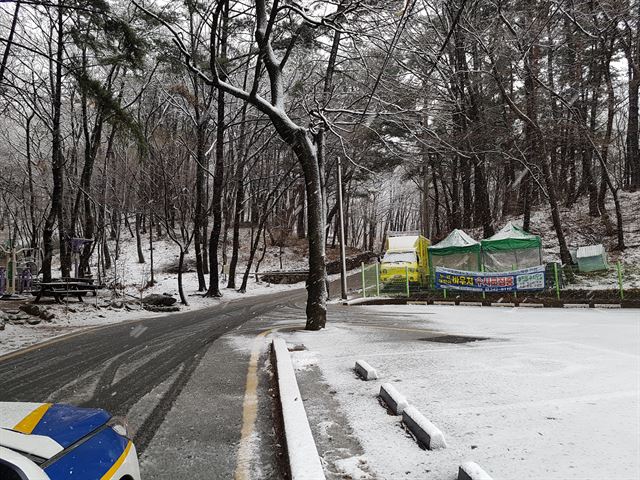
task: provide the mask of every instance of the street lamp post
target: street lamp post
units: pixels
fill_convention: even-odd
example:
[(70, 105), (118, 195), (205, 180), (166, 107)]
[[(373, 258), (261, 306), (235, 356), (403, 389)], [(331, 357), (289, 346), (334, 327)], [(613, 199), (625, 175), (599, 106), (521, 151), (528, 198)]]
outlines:
[(345, 242), (344, 227), (344, 215), (342, 189), (342, 169), (341, 158), (338, 156), (337, 163), (337, 176), (339, 219), (340, 252), (341, 262), (341, 298), (345, 301), (347, 298), (347, 287), (346, 264)]

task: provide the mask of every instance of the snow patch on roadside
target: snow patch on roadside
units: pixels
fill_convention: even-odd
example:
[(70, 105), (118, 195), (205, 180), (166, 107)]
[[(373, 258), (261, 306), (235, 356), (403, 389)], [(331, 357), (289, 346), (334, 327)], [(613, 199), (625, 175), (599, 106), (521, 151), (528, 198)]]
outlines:
[(365, 456), (356, 456), (334, 461), (334, 464), (337, 470), (348, 479), (359, 480), (366, 480), (374, 478), (370, 474), (362, 469), (366, 467), (367, 463)]
[(305, 370), (312, 367), (316, 366), (318, 362), (317, 354), (313, 352), (305, 351), (296, 351), (292, 352), (292, 363), (295, 371), (300, 371)]

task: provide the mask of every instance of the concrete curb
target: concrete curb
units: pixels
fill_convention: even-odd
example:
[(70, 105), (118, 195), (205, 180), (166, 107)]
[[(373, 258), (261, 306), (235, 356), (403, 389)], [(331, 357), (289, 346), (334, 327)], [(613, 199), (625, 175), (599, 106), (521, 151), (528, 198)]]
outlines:
[(271, 344), (275, 355), (278, 385), (287, 449), (292, 480), (325, 480), (325, 476), (301, 397), (288, 349), (283, 338), (275, 338)]
[(519, 302), (519, 307), (530, 308), (544, 308), (544, 305), (541, 303), (533, 303), (521, 302), (520, 304)]
[(425, 417), (413, 406), (407, 406), (402, 413), (403, 421), (419, 442), (421, 442), (429, 450), (443, 449), (447, 447), (444, 436), (440, 430)]
[(409, 406), (407, 399), (402, 395), (389, 383), (385, 383), (380, 387), (380, 391), (379, 395), (392, 412), (396, 415), (401, 415), (405, 409)]
[(368, 303), (370, 301), (377, 301), (391, 299), (391, 297), (375, 296), (371, 296), (373, 297), (367, 297), (365, 298), (361, 297), (355, 298), (351, 300), (342, 301), (342, 304), (348, 306)]
[(377, 371), (372, 367), (366, 361), (362, 360), (356, 360), (354, 369), (358, 376), (359, 376), (366, 381), (378, 379)]
[(459, 467), (458, 475), (457, 480), (493, 480), (480, 466), (473, 462), (467, 462)]

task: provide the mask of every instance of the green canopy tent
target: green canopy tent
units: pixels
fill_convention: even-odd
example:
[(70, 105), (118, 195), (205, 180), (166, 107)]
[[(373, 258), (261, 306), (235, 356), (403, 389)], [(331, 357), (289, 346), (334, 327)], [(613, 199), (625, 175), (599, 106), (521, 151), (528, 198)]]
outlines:
[(513, 224), (509, 221), (501, 230), (491, 237), (481, 241), (483, 265), (486, 272), (497, 272), (508, 271), (542, 265), (542, 245), (541, 238), (537, 235), (531, 234)]
[(433, 272), (435, 267), (442, 267), (468, 271), (481, 271), (481, 244), (472, 238), (462, 230), (454, 229), (447, 237), (437, 244), (429, 247), (429, 253), (430, 271)]

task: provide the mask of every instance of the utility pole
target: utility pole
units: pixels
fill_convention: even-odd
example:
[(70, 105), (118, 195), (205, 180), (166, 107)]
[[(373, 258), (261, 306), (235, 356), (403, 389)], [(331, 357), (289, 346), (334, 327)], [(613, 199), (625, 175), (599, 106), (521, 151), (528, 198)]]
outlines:
[(344, 229), (344, 215), (342, 191), (342, 171), (341, 158), (338, 156), (337, 163), (337, 177), (338, 195), (339, 217), (340, 229), (339, 227), (340, 245), (341, 269), (341, 298), (346, 301), (347, 298), (347, 287), (346, 264), (345, 242)]

